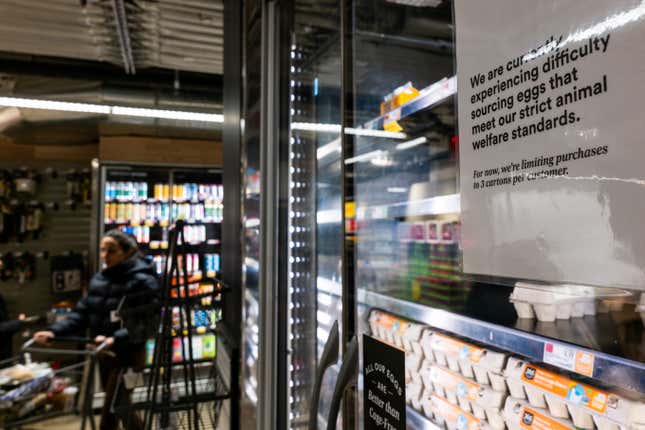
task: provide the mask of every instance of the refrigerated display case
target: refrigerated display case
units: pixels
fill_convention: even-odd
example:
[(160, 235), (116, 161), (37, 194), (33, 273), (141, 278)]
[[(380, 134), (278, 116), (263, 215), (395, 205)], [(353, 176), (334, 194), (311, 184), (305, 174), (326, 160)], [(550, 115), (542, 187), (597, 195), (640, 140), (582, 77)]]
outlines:
[[(290, 331), (293, 347), (306, 347), (313, 326), (316, 334), (315, 360), (292, 362), (288, 410), (292, 427), (324, 428), (339, 417), (329, 415), (329, 408), (344, 392), (343, 413), (346, 428), (355, 419), (359, 428), (367, 428), (362, 352), (355, 363), (346, 364), (352, 337), (362, 351), (364, 334), (405, 352), (406, 407), (405, 428), (510, 430), (540, 428), (624, 429), (645, 426), (645, 345), (640, 292), (605, 287), (546, 285), (538, 279), (526, 280), (463, 273), (462, 260), (455, 55), (453, 6), (451, 1), (356, 0), (315, 5), (296, 1), (291, 59), (290, 92), (291, 179), (289, 245), (283, 250), (290, 259)], [(355, 321), (355, 326), (341, 327), (340, 358), (330, 366), (321, 359), (334, 321)], [(346, 388), (335, 386), (346, 367), (359, 370)], [(303, 291), (316, 291), (316, 300), (303, 303)], [(319, 391), (304, 397), (298, 390), (304, 387)], [(284, 358), (293, 360), (299, 355), (292, 349)], [(311, 265), (299, 265), (311, 254)]]
[[(214, 278), (220, 273), (221, 249), (221, 226), (223, 215), (223, 189), (220, 169), (183, 166), (164, 166), (103, 163), (97, 165), (95, 176), (98, 197), (94, 251), (98, 257), (99, 238), (110, 229), (118, 228), (134, 236), (139, 244), (142, 253), (154, 262), (158, 273), (162, 274), (169, 242), (168, 232), (173, 222), (181, 219), (187, 223), (185, 230), (187, 245), (192, 252), (187, 256), (187, 269), (192, 279), (196, 282), (203, 278)], [(97, 257), (95, 269), (100, 269)]]

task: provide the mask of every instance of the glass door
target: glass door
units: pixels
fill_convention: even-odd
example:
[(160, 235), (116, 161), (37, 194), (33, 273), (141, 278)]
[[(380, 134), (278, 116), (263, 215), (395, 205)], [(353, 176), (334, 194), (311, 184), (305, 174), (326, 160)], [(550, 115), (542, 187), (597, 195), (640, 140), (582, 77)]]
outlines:
[[(351, 122), (343, 130), (349, 141), (343, 161), (346, 173), (343, 180), (348, 188), (345, 247), (346, 259), (353, 267), (360, 358), (356, 410), (360, 428), (528, 429), (544, 424), (592, 430), (633, 424), (637, 419), (612, 414), (619, 403), (643, 405), (645, 389), (644, 341), (639, 293), (622, 289), (550, 284), (544, 282), (463, 274), (460, 223), (461, 205), (458, 164), (459, 141), (457, 125), (455, 51), (453, 5), (451, 1), (356, 0), (351, 2), (352, 92)], [(372, 372), (384, 363), (392, 366), (391, 387), (400, 375), (406, 404), (397, 409), (389, 384), (381, 390)], [(545, 273), (543, 279), (551, 279), (553, 274)]]

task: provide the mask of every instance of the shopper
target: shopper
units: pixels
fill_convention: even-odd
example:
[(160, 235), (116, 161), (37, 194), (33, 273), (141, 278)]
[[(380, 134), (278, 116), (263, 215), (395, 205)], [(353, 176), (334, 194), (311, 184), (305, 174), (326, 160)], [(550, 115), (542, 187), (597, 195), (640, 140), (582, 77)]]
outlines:
[[(122, 371), (130, 367), (137, 371), (141, 371), (145, 363), (145, 341), (154, 329), (159, 316), (159, 288), (153, 264), (148, 262), (139, 252), (136, 240), (131, 236), (119, 230), (111, 230), (105, 234), (101, 241), (100, 252), (105, 268), (92, 278), (87, 296), (80, 300), (71, 314), (63, 320), (51, 326), (49, 330), (36, 333), (33, 339), (42, 344), (47, 344), (52, 338), (80, 332), (88, 327), (96, 343), (106, 342), (114, 355), (103, 354), (99, 356), (100, 375), (105, 395), (100, 428), (104, 430), (117, 429), (118, 418), (112, 406), (128, 406), (131, 392), (126, 390), (120, 378)], [(138, 429), (142, 427), (140, 420), (132, 413), (124, 422), (125, 429)]]

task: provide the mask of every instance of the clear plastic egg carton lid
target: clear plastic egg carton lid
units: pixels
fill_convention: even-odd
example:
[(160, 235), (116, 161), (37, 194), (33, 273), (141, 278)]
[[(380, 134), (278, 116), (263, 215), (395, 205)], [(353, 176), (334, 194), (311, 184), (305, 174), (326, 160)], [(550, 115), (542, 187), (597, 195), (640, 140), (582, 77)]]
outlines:
[(570, 284), (547, 285), (522, 282), (517, 282), (509, 300), (513, 303), (520, 319), (531, 319), (537, 317), (541, 321), (555, 321), (555, 319), (568, 319), (572, 317), (579, 317), (596, 314), (596, 300), (622, 301), (630, 299), (633, 295), (629, 291), (621, 289)]

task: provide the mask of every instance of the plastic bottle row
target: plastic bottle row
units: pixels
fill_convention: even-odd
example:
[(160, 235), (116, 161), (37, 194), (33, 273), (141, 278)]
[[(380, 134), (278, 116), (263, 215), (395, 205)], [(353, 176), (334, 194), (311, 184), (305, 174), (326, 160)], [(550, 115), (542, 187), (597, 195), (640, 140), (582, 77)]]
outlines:
[(152, 199), (166, 201), (171, 199), (175, 201), (199, 201), (210, 200), (220, 202), (223, 200), (223, 186), (218, 184), (208, 184), (188, 183), (171, 185), (166, 183), (154, 183), (151, 196), (148, 182), (119, 181), (115, 182), (110, 181), (106, 182), (104, 196), (107, 201), (131, 202), (142, 201)]
[(223, 206), (221, 202), (213, 201), (208, 200), (203, 203), (176, 203), (172, 204), (164, 203), (106, 203), (104, 206), (104, 220), (105, 224), (118, 223), (143, 224), (152, 225), (156, 223), (164, 224), (168, 224), (171, 220), (180, 219), (192, 222), (221, 222), (223, 218)]
[[(536, 430), (564, 428), (591, 430), (617, 430), (625, 428), (645, 428), (645, 404), (639, 398), (631, 398), (580, 382), (565, 372), (557, 372), (528, 362), (504, 352), (477, 345), (423, 325), (410, 322), (380, 311), (370, 313), (369, 323), (373, 336), (403, 348), (406, 352), (406, 388), (408, 404), (422, 412), (436, 423), (450, 429), (459, 428), (459, 422), (468, 424), (470, 430), (482, 428), (518, 430), (522, 421), (515, 421), (522, 408), (529, 407), (537, 418)], [(546, 426), (545, 423), (559, 423), (560, 426)], [(531, 424), (524, 423), (523, 429), (531, 428)]]
[[(151, 227), (147, 226), (121, 226), (120, 229), (125, 232), (135, 237), (138, 243), (149, 246), (150, 249), (167, 249), (169, 244), (169, 234), (167, 226), (162, 228), (160, 237), (151, 237)], [(196, 245), (207, 243), (206, 227), (203, 225), (189, 225), (184, 227), (184, 236), (187, 244)], [(182, 244), (181, 239), (177, 243)]]
[[(194, 360), (213, 359), (216, 355), (216, 336), (213, 334), (206, 334), (202, 335), (192, 335), (192, 344), (188, 336), (179, 336), (172, 339), (172, 362), (181, 362), (183, 359), (184, 351), (186, 351), (186, 358), (189, 359), (189, 351), (192, 346), (192, 356)], [(149, 365), (153, 364), (155, 345), (155, 340), (148, 340), (146, 343), (146, 364)]]
[[(190, 320), (193, 327), (197, 329), (204, 329), (207, 327), (214, 327), (219, 319), (221, 318), (221, 310), (217, 309), (205, 309), (197, 308), (191, 310)], [(183, 325), (185, 328), (187, 320), (185, 312), (179, 307), (172, 307), (172, 325), (173, 329), (180, 329)], [(205, 334), (205, 330), (203, 330)]]

